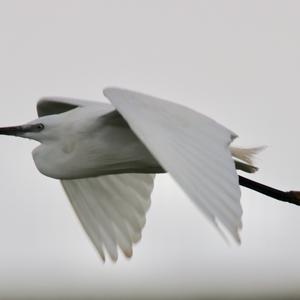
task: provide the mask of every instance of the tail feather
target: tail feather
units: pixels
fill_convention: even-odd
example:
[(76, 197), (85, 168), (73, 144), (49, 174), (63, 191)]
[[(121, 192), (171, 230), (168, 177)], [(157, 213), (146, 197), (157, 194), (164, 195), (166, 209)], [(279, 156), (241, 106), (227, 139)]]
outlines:
[(253, 160), (255, 156), (256, 155), (260, 152), (264, 150), (266, 147), (264, 146), (260, 146), (262, 147), (248, 148), (230, 147), (231, 152), (233, 157), (237, 158), (238, 159), (251, 165), (253, 164)]
[(237, 159), (235, 159), (235, 164), (237, 169), (250, 173), (254, 173), (259, 169), (254, 165), (253, 161), (256, 155), (267, 147), (263, 146), (260, 146), (262, 147), (248, 148), (230, 147), (230, 152), (231, 150), (232, 156)]

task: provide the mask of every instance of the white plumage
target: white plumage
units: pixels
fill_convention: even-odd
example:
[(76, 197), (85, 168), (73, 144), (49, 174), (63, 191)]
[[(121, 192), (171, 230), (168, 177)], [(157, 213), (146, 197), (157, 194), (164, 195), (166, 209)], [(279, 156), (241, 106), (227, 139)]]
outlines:
[[(42, 173), (53, 178), (60, 179), (68, 197), (84, 228), (104, 261), (105, 249), (114, 261), (118, 259), (118, 246), (128, 258), (132, 255), (132, 245), (141, 239), (141, 232), (145, 222), (145, 215), (150, 205), (150, 198), (153, 187), (154, 173), (168, 172), (213, 225), (220, 231), (219, 224), (223, 225), (238, 243), (242, 214), (239, 183), (236, 167), (250, 172), (256, 169), (251, 164), (251, 157), (257, 149), (248, 150), (228, 147), (237, 135), (206, 116), (180, 105), (143, 94), (118, 88), (106, 88), (103, 94), (111, 101), (112, 105), (90, 101), (62, 98), (42, 98), (36, 107), (40, 118), (25, 125), (0, 129), (0, 134), (15, 135), (36, 140), (41, 143), (33, 152), (33, 157), (37, 167)], [(242, 161), (235, 162), (232, 155)]]
[(87, 233), (97, 249), (102, 259), (105, 260), (105, 255), (102, 247), (106, 248), (112, 260), (116, 261), (118, 257), (117, 247), (118, 245), (127, 257), (132, 257), (132, 244), (138, 242), (141, 237), (141, 232), (146, 222), (145, 215), (150, 205), (150, 196), (153, 189), (154, 174), (120, 174), (118, 175), (111, 175), (94, 178), (71, 180), (62, 180), (62, 184), (69, 198), (71, 203)]
[(187, 194), (204, 213), (211, 222), (217, 227), (216, 218), (228, 229), (235, 239), (239, 241), (238, 231), (241, 226), (241, 220), (242, 210), (240, 204), (240, 190), (237, 175), (232, 157), (228, 146), (236, 136), (234, 133), (207, 117), (180, 105), (138, 93), (116, 89), (106, 89), (103, 94), (108, 97), (112, 103), (128, 122), (133, 130), (163, 167), (174, 178)]

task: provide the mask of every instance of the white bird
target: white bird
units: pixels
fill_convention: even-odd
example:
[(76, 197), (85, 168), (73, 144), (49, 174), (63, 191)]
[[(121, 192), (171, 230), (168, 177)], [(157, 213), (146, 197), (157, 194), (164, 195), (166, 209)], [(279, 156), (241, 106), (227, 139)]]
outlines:
[[(141, 232), (145, 222), (145, 215), (150, 205), (150, 200), (155, 174), (169, 172), (190, 198), (200, 209), (211, 223), (220, 231), (219, 224), (226, 228), (236, 241), (240, 241), (239, 234), (242, 212), (240, 197), (239, 178), (235, 168), (251, 173), (257, 170), (252, 164), (251, 158), (260, 148), (246, 149), (230, 147), (231, 142), (238, 136), (206, 116), (180, 105), (140, 93), (117, 88), (106, 88), (103, 93), (113, 105), (102, 103), (64, 98), (49, 97), (41, 99), (37, 105), (38, 119), (21, 126), (0, 128), (0, 134), (13, 135), (38, 141), (40, 145), (31, 152), (37, 168), (42, 174), (60, 180), (65, 191), (84, 228), (104, 261), (105, 257), (104, 248), (114, 262), (118, 259), (118, 246), (128, 258), (132, 256), (132, 245), (141, 239)], [(242, 184), (274, 197), (250, 181)]]

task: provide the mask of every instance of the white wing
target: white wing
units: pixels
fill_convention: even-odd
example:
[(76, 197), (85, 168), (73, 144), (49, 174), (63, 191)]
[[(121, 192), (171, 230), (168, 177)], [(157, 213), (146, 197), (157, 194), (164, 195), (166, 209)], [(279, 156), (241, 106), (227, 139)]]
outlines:
[(228, 147), (232, 140), (236, 137), (234, 133), (207, 117), (183, 106), (143, 94), (116, 88), (108, 88), (104, 90), (104, 94), (112, 103), (128, 123), (135, 133), (160, 163), (164, 169), (170, 173), (187, 194), (205, 214), (212, 223), (218, 228), (217, 221), (221, 222), (230, 232), (239, 243), (239, 236), (238, 231), (241, 227), (241, 219), (242, 211), (240, 203), (240, 191), (238, 177), (232, 157)]
[(45, 116), (46, 115), (57, 114), (62, 113), (67, 111), (78, 107), (82, 107), (86, 106), (93, 105), (101, 106), (104, 112), (110, 112), (113, 106), (107, 103), (103, 103), (94, 101), (83, 100), (71, 98), (59, 97), (45, 97), (41, 99), (40, 99), (37, 104), (37, 112), (39, 117)]
[(153, 187), (154, 175), (150, 174), (122, 174), (118, 175), (103, 176), (96, 178), (92, 178), (73, 180), (61, 180), (62, 184), (74, 209), (78, 216), (84, 228), (100, 254), (101, 258), (105, 261), (104, 247), (114, 262), (118, 257), (117, 245), (118, 245), (127, 257), (131, 257), (132, 253), (132, 244), (140, 240), (141, 236), (141, 231), (145, 224), (145, 215), (150, 205), (150, 197)]

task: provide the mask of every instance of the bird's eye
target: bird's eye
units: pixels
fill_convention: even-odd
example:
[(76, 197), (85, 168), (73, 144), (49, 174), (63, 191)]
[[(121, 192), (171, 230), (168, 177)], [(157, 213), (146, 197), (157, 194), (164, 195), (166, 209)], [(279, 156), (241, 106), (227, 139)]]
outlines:
[(37, 125), (37, 129), (41, 130), (40, 131), (44, 129), (44, 125), (40, 123), (40, 124)]

